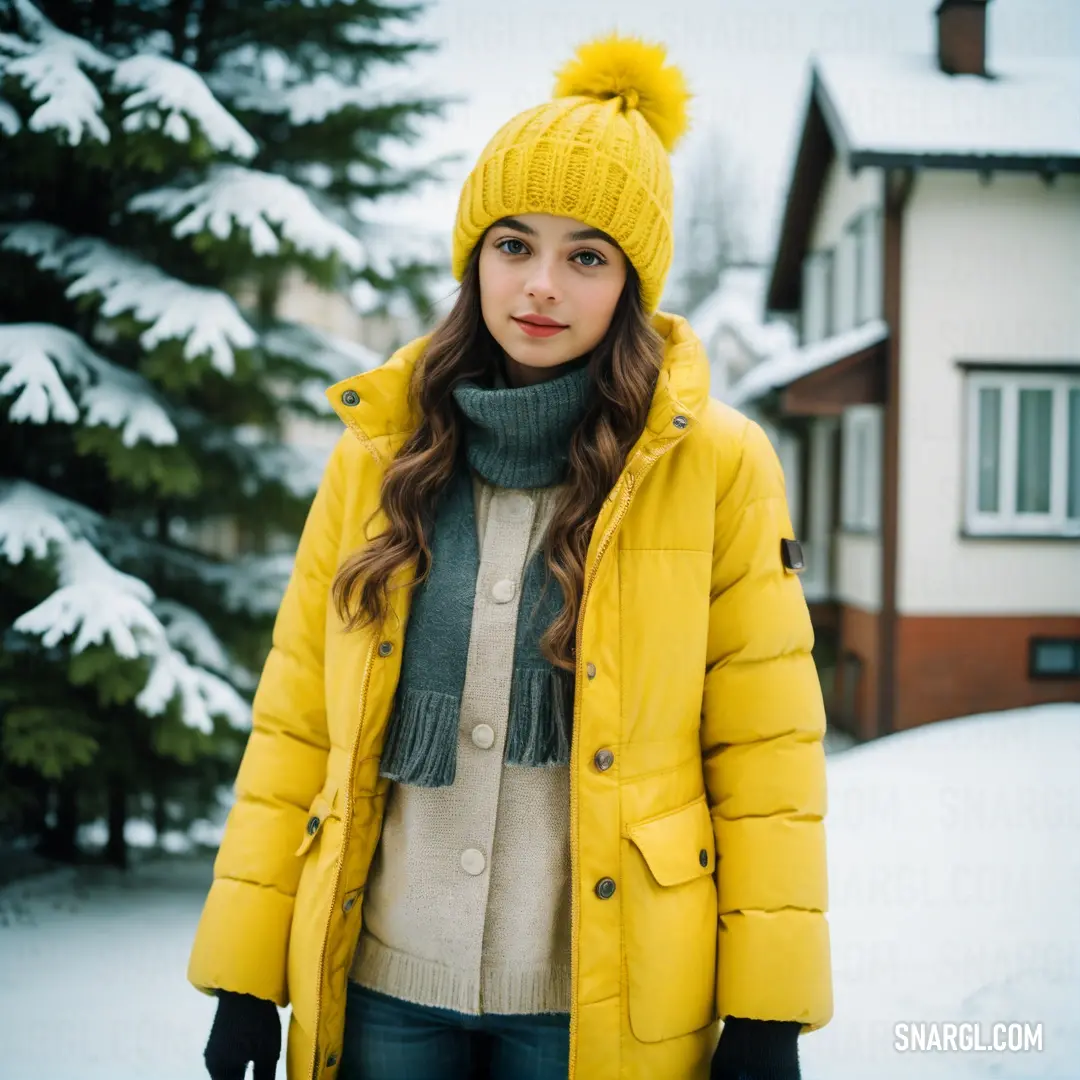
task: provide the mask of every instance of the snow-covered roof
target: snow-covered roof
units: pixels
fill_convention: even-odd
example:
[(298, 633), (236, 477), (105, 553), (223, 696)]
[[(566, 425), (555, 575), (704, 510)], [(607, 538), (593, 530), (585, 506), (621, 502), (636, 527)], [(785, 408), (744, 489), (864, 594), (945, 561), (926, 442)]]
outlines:
[(831, 155), (827, 144), (834, 145), (837, 159), (848, 169), (895, 166), (991, 171), (997, 169), (1024, 170), (1045, 175), (1080, 172), (1080, 63), (1053, 58), (990, 61), (988, 76), (944, 74), (934, 55), (882, 55), (820, 54), (812, 62), (809, 94), (783, 210), (767, 298), (770, 311), (794, 311), (799, 304), (801, 266)]
[(846, 357), (883, 342), (888, 336), (888, 327), (882, 320), (873, 320), (861, 326), (803, 347), (794, 348), (771, 357), (752, 368), (732, 389), (727, 398), (728, 403), (737, 408), (755, 400), (771, 390), (787, 385), (796, 380), (838, 362)]
[(793, 329), (786, 323), (778, 321), (764, 322), (765, 294), (769, 278), (769, 267), (756, 265), (735, 265), (725, 269), (721, 274), (717, 288), (694, 309), (687, 318), (692, 328), (706, 346), (722, 327), (728, 327), (738, 334), (751, 352), (760, 357), (791, 347), (794, 343)]
[(688, 319), (697, 336), (704, 340), (713, 336), (723, 324), (733, 319), (741, 321), (762, 319), (764, 288), (767, 283), (768, 271), (766, 267), (754, 265), (728, 266), (721, 272), (717, 288), (710, 294), (689, 314)]
[(945, 159), (974, 157), (1080, 159), (1080, 62), (1043, 59), (989, 64), (991, 78), (970, 75), (950, 76), (939, 70), (935, 57), (902, 55), (822, 55), (815, 58), (814, 73), (822, 93), (817, 95), (842, 155), (906, 155)]

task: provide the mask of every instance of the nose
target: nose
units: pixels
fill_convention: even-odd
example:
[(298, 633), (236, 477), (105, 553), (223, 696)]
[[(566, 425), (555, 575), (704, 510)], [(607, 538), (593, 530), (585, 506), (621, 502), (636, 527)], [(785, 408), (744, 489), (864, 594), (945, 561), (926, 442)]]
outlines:
[(531, 297), (539, 297), (554, 302), (558, 297), (558, 290), (555, 279), (554, 268), (548, 260), (538, 259), (533, 262), (532, 271), (526, 282), (526, 292)]

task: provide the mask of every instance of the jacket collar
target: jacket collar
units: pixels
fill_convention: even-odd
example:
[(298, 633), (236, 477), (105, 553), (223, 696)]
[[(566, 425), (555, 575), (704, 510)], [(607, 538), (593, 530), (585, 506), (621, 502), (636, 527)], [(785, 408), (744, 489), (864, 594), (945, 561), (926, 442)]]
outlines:
[[(410, 406), (408, 391), (413, 370), (431, 338), (430, 334), (415, 339), (400, 348), (382, 365), (370, 371), (352, 376), (331, 386), (326, 395), (335, 412), (354, 433), (378, 453), (375, 439), (409, 434), (419, 423), (419, 417)], [(652, 440), (648, 437), (669, 434), (674, 417), (683, 415), (691, 427), (707, 402), (709, 387), (709, 369), (703, 346), (684, 317), (658, 311), (652, 317), (652, 325), (663, 339), (663, 362), (640, 443)]]

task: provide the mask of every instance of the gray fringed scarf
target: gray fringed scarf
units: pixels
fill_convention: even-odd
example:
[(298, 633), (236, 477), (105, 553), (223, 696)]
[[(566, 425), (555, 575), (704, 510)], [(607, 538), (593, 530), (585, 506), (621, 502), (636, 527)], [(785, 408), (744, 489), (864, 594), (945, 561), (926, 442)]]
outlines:
[[(463, 381), (452, 392), (465, 418), (465, 456), (438, 502), (431, 538), (430, 576), (414, 592), (403, 654), (402, 671), (381, 763), (380, 774), (399, 782), (422, 787), (448, 786), (454, 782), (460, 703), (464, 687), (476, 584), (480, 562), (471, 469), (492, 485), (515, 489), (546, 488), (564, 480), (571, 436), (586, 412), (589, 388), (588, 363), (577, 360), (562, 376), (533, 386), (498, 389)], [(548, 575), (542, 549), (537, 551), (526, 569), (518, 614), (505, 761), (511, 765), (539, 766), (568, 763), (574, 676), (550, 664), (539, 651), (539, 640), (563, 606), (560, 586)]]

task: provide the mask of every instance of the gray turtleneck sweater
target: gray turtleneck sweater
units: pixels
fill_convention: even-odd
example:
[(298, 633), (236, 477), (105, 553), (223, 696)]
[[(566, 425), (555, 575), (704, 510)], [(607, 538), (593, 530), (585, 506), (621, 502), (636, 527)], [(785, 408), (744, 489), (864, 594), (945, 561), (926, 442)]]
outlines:
[(551, 469), (537, 469), (537, 462), (566, 454), (570, 431), (567, 410), (580, 410), (585, 373), (577, 364), (567, 377), (519, 392), (500, 388), (456, 397), (467, 414), (480, 556), (458, 730), (456, 776), (452, 786), (432, 788), (393, 784), (389, 792), (384, 825), (363, 901), (363, 929), (349, 978), (361, 985), (408, 1001), (472, 1014), (566, 1012), (570, 1009), (570, 932), (569, 775), (567, 766), (528, 767), (504, 764), (518, 608), (526, 566), (543, 541), (559, 488), (550, 485)]

